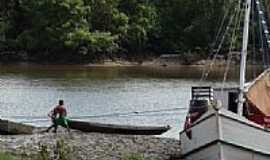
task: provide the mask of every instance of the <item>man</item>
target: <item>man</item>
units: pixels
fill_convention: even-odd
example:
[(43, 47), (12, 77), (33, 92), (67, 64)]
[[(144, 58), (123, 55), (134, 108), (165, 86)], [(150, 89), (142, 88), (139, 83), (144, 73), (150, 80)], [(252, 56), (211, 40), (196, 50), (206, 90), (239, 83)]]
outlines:
[(50, 129), (54, 128), (54, 131), (52, 132), (56, 133), (57, 131), (58, 125), (60, 125), (66, 128), (67, 128), (68, 132), (70, 131), (69, 129), (67, 116), (67, 112), (64, 105), (64, 101), (63, 100), (59, 100), (59, 104), (47, 115), (52, 119), (52, 123), (54, 123), (45, 131), (49, 132), (50, 130)]

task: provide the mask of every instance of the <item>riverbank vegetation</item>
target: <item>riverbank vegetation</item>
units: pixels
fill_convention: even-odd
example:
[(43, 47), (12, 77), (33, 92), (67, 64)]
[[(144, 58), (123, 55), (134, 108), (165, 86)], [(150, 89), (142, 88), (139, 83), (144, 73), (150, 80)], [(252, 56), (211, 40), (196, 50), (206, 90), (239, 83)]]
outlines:
[(1, 153), (0, 151), (0, 160), (15, 160), (15, 157), (7, 153)]
[[(185, 57), (196, 57), (205, 58), (214, 46), (213, 43), (219, 29), (219, 25), (223, 20), (224, 15), (232, 9), (233, 4), (223, 0), (199, 0), (195, 1), (185, 0), (148, 0), (144, 1), (140, 0), (38, 0), (6, 0), (0, 4), (0, 61), (24, 61), (47, 62), (67, 62), (84, 63), (101, 61), (105, 59), (112, 59), (119, 58), (127, 60), (134, 60), (143, 59), (169, 53), (180, 54)], [(232, 2), (238, 3), (238, 1), (230, 0)]]
[(57, 140), (55, 146), (51, 147), (54, 149), (50, 150), (49, 151), (49, 146), (45, 144), (41, 144), (41, 142), (38, 147), (38, 151), (36, 151), (36, 153), (27, 154), (27, 148), (25, 148), (25, 151), (21, 153), (16, 155), (12, 155), (9, 153), (0, 153), (0, 160), (41, 160), (70, 160), (72, 159), (72, 155), (71, 148), (69, 148), (69, 145), (65, 143), (63, 139)]

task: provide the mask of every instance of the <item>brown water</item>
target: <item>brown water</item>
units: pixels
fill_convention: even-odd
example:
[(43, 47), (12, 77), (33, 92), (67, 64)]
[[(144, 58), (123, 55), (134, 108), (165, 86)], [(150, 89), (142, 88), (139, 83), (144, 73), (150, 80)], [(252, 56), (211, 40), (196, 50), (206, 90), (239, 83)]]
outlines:
[[(224, 85), (218, 81), (222, 80), (223, 74), (222, 75), (223, 68), (217, 68), (209, 76), (209, 80), (200, 81), (202, 70), (200, 67), (97, 67), (58, 65), (0, 65), (0, 114), (2, 117), (39, 126), (47, 126), (50, 122), (46, 115), (59, 99), (64, 99), (67, 107), (69, 118), (106, 123), (145, 125), (171, 125), (173, 129), (164, 135), (170, 137), (178, 137), (178, 133), (182, 127), (190, 97), (190, 87), (196, 85), (209, 85), (217, 87)], [(236, 86), (235, 78), (238, 74), (238, 70), (230, 70), (229, 79), (224, 86)], [(254, 74), (253, 71), (249, 71), (249, 77)]]

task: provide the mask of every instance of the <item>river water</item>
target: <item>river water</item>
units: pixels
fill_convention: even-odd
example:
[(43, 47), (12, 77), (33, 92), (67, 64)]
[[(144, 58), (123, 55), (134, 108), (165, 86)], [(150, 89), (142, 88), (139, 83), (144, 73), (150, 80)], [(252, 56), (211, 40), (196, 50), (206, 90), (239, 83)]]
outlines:
[[(77, 119), (94, 122), (121, 124), (142, 125), (169, 125), (173, 128), (162, 136), (178, 138), (178, 133), (182, 128), (190, 98), (190, 90), (191, 86), (202, 85), (209, 85), (218, 87), (223, 86), (217, 78), (221, 76), (219, 71), (213, 74), (208, 81), (200, 81), (202, 68), (192, 67), (177, 67), (173, 68), (167, 67), (106, 67), (55, 65), (0, 65), (0, 117), (9, 119), (38, 126), (47, 126), (51, 123), (46, 114), (57, 104), (59, 99), (64, 99), (68, 112), (68, 116), (73, 119)], [(226, 86), (236, 85), (235, 80), (230, 80), (224, 84)], [(235, 70), (233, 74), (237, 74)]]

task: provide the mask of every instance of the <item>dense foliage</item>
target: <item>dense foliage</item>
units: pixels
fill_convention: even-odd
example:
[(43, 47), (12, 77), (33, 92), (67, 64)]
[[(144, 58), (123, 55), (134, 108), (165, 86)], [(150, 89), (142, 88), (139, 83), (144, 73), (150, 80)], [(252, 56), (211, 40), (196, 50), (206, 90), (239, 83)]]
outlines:
[(193, 54), (198, 53), (208, 53), (215, 38), (219, 25), (226, 10), (231, 7), (230, 2), (238, 0), (198, 0), (194, 1), (188, 0), (37, 0), (1, 0), (0, 5), (0, 46), (1, 56), (0, 60), (26, 60), (56, 62), (89, 62), (106, 58), (143, 58), (164, 53)]

